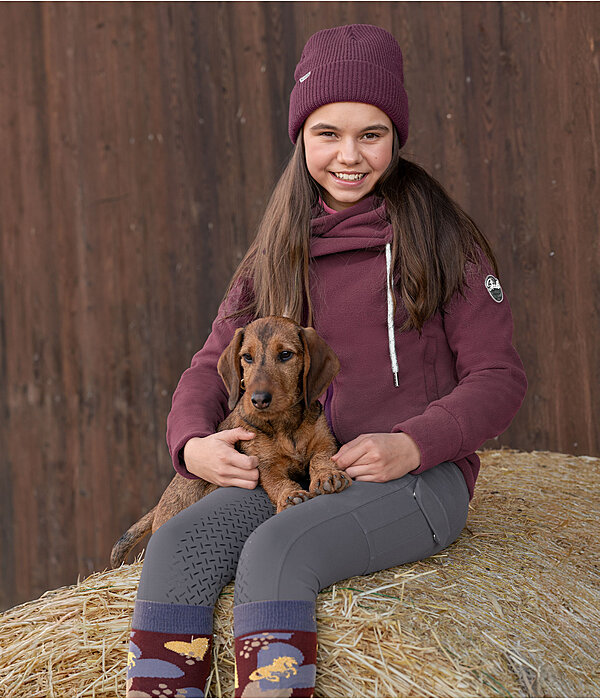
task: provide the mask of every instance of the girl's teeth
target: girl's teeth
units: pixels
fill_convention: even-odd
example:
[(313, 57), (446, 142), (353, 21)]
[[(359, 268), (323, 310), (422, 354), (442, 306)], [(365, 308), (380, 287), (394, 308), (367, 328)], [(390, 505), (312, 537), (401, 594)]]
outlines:
[(345, 180), (359, 180), (363, 178), (365, 174), (356, 174), (338, 173), (334, 173), (337, 178)]

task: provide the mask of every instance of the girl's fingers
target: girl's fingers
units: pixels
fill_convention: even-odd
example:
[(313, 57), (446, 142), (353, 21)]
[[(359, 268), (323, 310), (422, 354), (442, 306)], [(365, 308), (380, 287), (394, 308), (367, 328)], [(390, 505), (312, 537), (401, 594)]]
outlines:
[(252, 482), (254, 486), (244, 486), (247, 488), (254, 488), (258, 482), (259, 477), (258, 464), (258, 458), (254, 456), (249, 456), (233, 451), (232, 455), (228, 455), (227, 463), (224, 467), (224, 472), (223, 476), (227, 479), (229, 485), (236, 485), (232, 482), (239, 481), (243, 481), (247, 483)]
[(225, 441), (232, 445), (236, 442), (240, 440), (247, 440), (252, 439), (256, 434), (243, 428), (239, 427), (231, 429), (222, 431), (216, 434), (220, 439)]
[(220, 470), (220, 481), (225, 482), (221, 485), (238, 485), (242, 486), (242, 481), (246, 484), (245, 488), (254, 488), (257, 484), (259, 480), (259, 472), (257, 468), (240, 467), (229, 463)]
[(350, 442), (345, 444), (334, 457), (334, 461), (338, 467), (343, 470), (360, 462), (368, 453), (368, 449), (365, 444), (365, 441), (359, 437)]
[(250, 481), (239, 479), (233, 479), (227, 483), (228, 486), (235, 486), (251, 490), (257, 487), (257, 481)]
[(258, 458), (255, 456), (251, 456), (240, 453), (234, 450), (231, 455), (228, 455), (227, 463), (236, 469), (251, 470), (257, 470), (258, 464)]
[(353, 464), (345, 470), (348, 476), (354, 479), (360, 480), (369, 477), (373, 478), (376, 476), (373, 464), (369, 464), (363, 463), (358, 462)]

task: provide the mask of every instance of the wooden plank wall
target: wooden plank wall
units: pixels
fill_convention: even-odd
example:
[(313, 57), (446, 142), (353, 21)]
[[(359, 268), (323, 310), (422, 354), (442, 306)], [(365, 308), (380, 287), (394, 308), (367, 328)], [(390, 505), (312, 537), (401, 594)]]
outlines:
[(596, 3), (467, 2), (463, 3), (344, 2), (54, 3), (1, 3), (0, 9), (0, 609), (105, 567), (112, 542), (154, 502), (172, 475), (164, 435), (171, 394), (195, 350), (202, 345), (229, 277), (243, 254), (288, 153), (287, 112), (294, 68), (306, 39), (317, 29), (364, 21), (389, 28), (403, 46), (412, 127), (405, 151), (437, 177), (486, 232), (498, 254), (502, 282), (513, 309), (516, 345), (528, 370), (530, 391), (512, 427), (492, 445), (599, 455), (600, 291), (598, 268), (600, 9)]

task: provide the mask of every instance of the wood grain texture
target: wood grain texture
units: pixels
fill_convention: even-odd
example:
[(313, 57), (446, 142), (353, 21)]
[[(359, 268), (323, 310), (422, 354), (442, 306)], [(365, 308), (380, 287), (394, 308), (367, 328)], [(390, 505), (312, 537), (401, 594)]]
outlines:
[(514, 340), (528, 372), (530, 392), (507, 433), (485, 445), (599, 455), (600, 317), (600, 255), (598, 234), (600, 101), (600, 7), (595, 3), (421, 3), (347, 2), (51, 3), (0, 3), (0, 445), (0, 610), (105, 567), (113, 541), (155, 502), (173, 474), (163, 435), (172, 392), (195, 351), (203, 344), (228, 281), (245, 251), (291, 147), (287, 134), (287, 113), (294, 68), (306, 39), (317, 29), (353, 22), (369, 22), (390, 29), (403, 47), (411, 132), (404, 153), (427, 168), (474, 218), (493, 244), (515, 321)]

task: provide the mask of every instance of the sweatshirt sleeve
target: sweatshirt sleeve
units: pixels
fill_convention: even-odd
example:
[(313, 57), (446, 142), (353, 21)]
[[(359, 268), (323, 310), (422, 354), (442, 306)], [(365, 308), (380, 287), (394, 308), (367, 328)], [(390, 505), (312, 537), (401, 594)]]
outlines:
[(171, 410), (167, 418), (167, 429), (166, 440), (175, 470), (184, 477), (191, 479), (199, 478), (188, 471), (183, 460), (183, 449), (188, 440), (194, 437), (204, 437), (216, 432), (219, 424), (229, 415), (228, 402), (228, 395), (224, 384), (216, 369), (220, 355), (232, 339), (236, 329), (246, 324), (250, 318), (224, 318), (228, 314), (241, 303), (242, 287), (238, 287), (220, 306), (217, 316), (212, 325), (212, 330), (203, 347), (193, 356), (190, 367), (184, 372), (180, 379), (173, 396)]
[[(507, 429), (522, 403), (527, 389), (527, 380), (521, 359), (512, 344), (513, 322), (509, 303), (503, 291), (501, 301), (496, 301), (486, 286), (486, 278), (493, 286), (495, 278), (489, 261), (482, 254), (481, 269), (469, 262), (466, 269), (464, 297), (457, 291), (445, 308), (444, 323), (448, 343), (455, 357), (458, 384), (450, 393), (430, 403), (423, 413), (395, 425), (391, 432), (404, 432), (414, 439), (421, 451), (421, 465), (411, 473), (421, 473), (445, 461), (455, 461), (473, 453), (487, 440), (497, 436)], [(499, 298), (499, 288), (490, 290)]]

